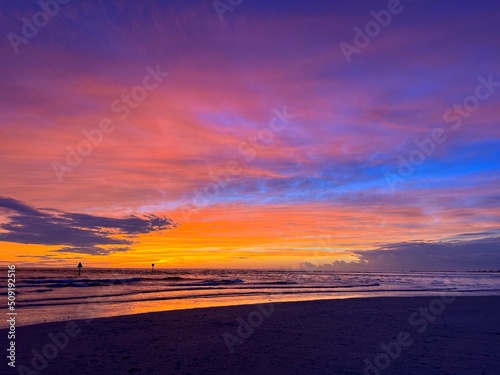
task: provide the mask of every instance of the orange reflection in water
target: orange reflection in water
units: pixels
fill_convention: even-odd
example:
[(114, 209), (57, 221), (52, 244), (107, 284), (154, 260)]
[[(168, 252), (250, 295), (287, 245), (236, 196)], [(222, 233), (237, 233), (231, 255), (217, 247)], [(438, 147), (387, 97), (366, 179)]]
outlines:
[[(306, 294), (282, 294), (278, 293), (266, 295), (252, 296), (233, 296), (229, 297), (217, 296), (206, 298), (192, 298), (112, 303), (102, 303), (90, 302), (65, 306), (57, 306), (57, 310), (52, 306), (48, 306), (33, 308), (23, 308), (23, 313), (16, 322), (18, 326), (59, 321), (81, 320), (88, 325), (98, 318), (111, 317), (167, 311), (242, 305), (249, 305), (270, 303), (293, 302), (334, 299), (400, 296), (405, 297), (434, 294), (430, 292), (407, 292), (401, 291), (393, 293), (382, 292), (378, 293), (347, 292)], [(6, 328), (5, 323), (0, 322), (0, 328)], [(442, 292), (436, 292), (437, 296)], [(136, 319), (142, 319), (139, 315)]]

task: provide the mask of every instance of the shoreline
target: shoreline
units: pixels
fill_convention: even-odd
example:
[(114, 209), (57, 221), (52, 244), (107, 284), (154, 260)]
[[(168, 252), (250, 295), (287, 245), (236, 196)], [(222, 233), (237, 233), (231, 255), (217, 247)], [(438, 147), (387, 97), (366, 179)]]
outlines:
[[(500, 306), (500, 296), (472, 296), (444, 297), (430, 296), (426, 297), (377, 297), (270, 303), (164, 311), (102, 318), (45, 323), (18, 327), (16, 331), (16, 365), (34, 369), (33, 365), (46, 366), (38, 373), (65, 374), (86, 374), (94, 372), (105, 374), (175, 374), (179, 373), (252, 374), (256, 373), (271, 374), (363, 374), (364, 369), (369, 374), (422, 374), (478, 374), (493, 375), (500, 366), (496, 353), (500, 352), (500, 332), (498, 313)], [(0, 334), (3, 349), (7, 349), (7, 329), (1, 329)], [(390, 363), (385, 370), (377, 366), (384, 366), (388, 357)], [(19, 372), (6, 366), (8, 374)]]
[[(142, 314), (152, 312), (181, 311), (204, 308), (240, 306), (268, 303), (280, 303), (353, 299), (378, 298), (400, 298), (433, 297), (444, 294), (453, 295), (457, 297), (464, 296), (478, 297), (499, 296), (498, 292), (473, 292), (472, 295), (466, 292), (451, 292), (422, 290), (424, 291), (395, 291), (390, 294), (386, 291), (372, 292), (343, 292), (333, 295), (329, 293), (301, 294), (277, 293), (272, 295), (262, 295), (239, 297), (232, 297), (192, 298), (188, 297), (171, 299), (167, 297), (163, 298), (114, 303), (110, 302), (83, 301), (62, 305), (48, 305), (36, 306), (35, 308), (18, 306), (19, 314), (17, 326), (29, 326), (40, 324), (88, 319), (108, 318)], [(3, 320), (0, 324), (0, 330), (9, 327)], [(54, 310), (58, 310), (53, 319), (48, 318)], [(24, 320), (26, 316), (30, 317), (28, 321)]]

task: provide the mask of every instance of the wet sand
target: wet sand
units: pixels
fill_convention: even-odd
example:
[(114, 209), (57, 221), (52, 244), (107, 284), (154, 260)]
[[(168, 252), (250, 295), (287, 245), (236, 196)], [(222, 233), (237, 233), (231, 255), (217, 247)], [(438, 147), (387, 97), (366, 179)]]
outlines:
[[(185, 310), (43, 324), (16, 328), (16, 369), (9, 367), (5, 355), (1, 365), (3, 374), (181, 374), (317, 374), (492, 375), (500, 375), (500, 297), (458, 297), (454, 300), (438, 297), (416, 297), (412, 298), (375, 298), (294, 302)], [(7, 329), (0, 332), (3, 353), (8, 352)]]

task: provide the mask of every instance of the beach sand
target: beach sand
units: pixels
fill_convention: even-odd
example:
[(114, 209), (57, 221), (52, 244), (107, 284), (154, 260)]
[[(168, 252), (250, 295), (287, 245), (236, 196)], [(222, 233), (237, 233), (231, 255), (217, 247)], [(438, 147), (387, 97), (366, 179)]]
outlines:
[[(95, 319), (88, 321), (60, 322), (18, 327), (16, 331), (16, 370), (7, 366), (4, 356), (1, 374), (20, 373), (29, 374), (35, 364), (40, 370), (30, 374), (72, 375), (79, 374), (297, 374), (337, 374), (472, 375), (500, 375), (500, 297), (457, 297), (455, 301), (444, 300), (440, 297), (415, 297), (411, 298), (374, 298), (278, 303), (260, 306), (251, 305), (163, 312)], [(8, 348), (5, 329), (0, 331), (3, 353)], [(245, 325), (249, 320), (256, 328)], [(53, 357), (44, 364), (45, 357)], [(385, 354), (382, 343), (390, 354)]]

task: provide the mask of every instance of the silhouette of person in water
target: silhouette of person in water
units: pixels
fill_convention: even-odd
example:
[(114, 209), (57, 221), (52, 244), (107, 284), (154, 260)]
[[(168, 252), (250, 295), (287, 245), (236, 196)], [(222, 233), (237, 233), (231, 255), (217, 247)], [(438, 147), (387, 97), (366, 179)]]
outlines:
[(152, 273), (154, 273), (154, 262), (152, 265)]
[(79, 274), (77, 275), (80, 275), (81, 271), (82, 266), (83, 267), (81, 262), (79, 262), (78, 267), (77, 265)]

